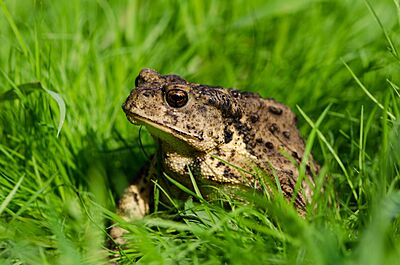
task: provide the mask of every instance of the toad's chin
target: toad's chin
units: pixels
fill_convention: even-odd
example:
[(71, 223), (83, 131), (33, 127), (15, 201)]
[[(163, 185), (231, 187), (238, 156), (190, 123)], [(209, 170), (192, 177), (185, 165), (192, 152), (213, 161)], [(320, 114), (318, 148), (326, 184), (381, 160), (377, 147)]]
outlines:
[(193, 135), (172, 126), (166, 126), (152, 119), (131, 112), (126, 114), (128, 119), (132, 124), (145, 126), (149, 132), (154, 138), (159, 140), (170, 147), (170, 149), (176, 149), (175, 151), (180, 152), (191, 152), (189, 153), (198, 152), (207, 152), (215, 147), (208, 147), (202, 136), (197, 135)]

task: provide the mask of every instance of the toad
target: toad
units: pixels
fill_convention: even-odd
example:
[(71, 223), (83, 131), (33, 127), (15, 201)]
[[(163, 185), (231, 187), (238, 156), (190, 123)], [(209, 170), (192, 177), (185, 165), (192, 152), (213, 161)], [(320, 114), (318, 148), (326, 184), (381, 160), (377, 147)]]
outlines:
[[(261, 98), (258, 94), (220, 87), (192, 83), (177, 75), (162, 75), (152, 69), (142, 69), (135, 81), (135, 87), (122, 107), (129, 121), (137, 125), (143, 125), (159, 145), (159, 149), (146, 171), (127, 188), (119, 203), (118, 214), (127, 220), (143, 217), (149, 211), (155, 183), (174, 198), (182, 198), (182, 192), (166, 178), (171, 178), (192, 189), (193, 177), (202, 194), (208, 192), (206, 187), (212, 184), (222, 187), (248, 187), (260, 190), (263, 184), (255, 173), (254, 168), (262, 170), (269, 178), (269, 188), (279, 182), (279, 188), (288, 200), (293, 199), (295, 206), (302, 215), (311, 199), (314, 184), (313, 177), (319, 167), (309, 156), (304, 178), (302, 178), (299, 192), (295, 192), (295, 185), (299, 178), (299, 165), (303, 159), (305, 144), (296, 126), (296, 116), (287, 106), (272, 99)], [(113, 238), (118, 238), (122, 232), (115, 226), (111, 232)]]

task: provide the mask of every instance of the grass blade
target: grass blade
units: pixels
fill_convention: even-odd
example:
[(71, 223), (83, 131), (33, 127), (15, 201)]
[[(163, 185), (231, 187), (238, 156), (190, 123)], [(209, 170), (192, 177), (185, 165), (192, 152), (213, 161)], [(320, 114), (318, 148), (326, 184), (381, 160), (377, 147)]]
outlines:
[[(315, 124), (315, 127), (313, 127), (311, 132), (307, 140), (307, 144), (306, 144), (302, 160), (300, 165), (299, 174), (299, 178), (296, 182), (293, 197), (292, 195), (291, 203), (294, 203), (298, 193), (301, 189), (301, 187), (302, 181), (305, 176), (306, 167), (308, 160), (308, 158), (311, 154), (311, 152), (315, 137), (317, 133), (319, 127), (322, 122), (328, 113), (332, 105), (331, 103), (330, 105), (328, 105), (320, 116)], [(298, 105), (297, 107), (302, 114), (304, 113), (304, 112)]]
[(3, 202), (1, 203), (0, 208), (0, 216), (2, 213), (8, 205), (14, 196), (22, 182), (25, 176), (24, 174), (19, 180), (11, 191), (7, 196)]
[(57, 130), (57, 137), (58, 137), (61, 131), (63, 125), (65, 121), (66, 111), (65, 103), (60, 94), (50, 90), (44, 88), (45, 91), (57, 102), (59, 109), (60, 114), (58, 127)]
[(391, 86), (399, 98), (400, 98), (400, 88), (395, 84), (388, 79), (385, 80), (391, 85)]
[[(374, 103), (378, 105), (378, 107), (384, 111), (385, 111), (385, 107), (370, 93), (358, 78), (344, 60), (342, 58), (342, 62), (348, 70), (357, 83), (362, 89), (365, 93)], [(391, 112), (387, 111), (388, 116), (393, 120), (396, 120), (396, 118)]]
[(31, 83), (26, 83), (18, 85), (16, 90), (13, 88), (8, 90), (1, 94), (0, 95), (0, 102), (13, 100), (21, 97), (21, 95), (28, 95), (33, 92), (37, 90), (41, 90), (43, 88), (40, 82), (29, 82)]
[(369, 2), (370, 1), (364, 0), (365, 3), (379, 25), (389, 45), (391, 53), (398, 59), (399, 59), (397, 50), (388, 34), (379, 18)]
[(202, 199), (204, 199), (197, 185), (197, 183), (191, 171), (189, 166), (186, 168), (188, 168), (188, 172), (191, 180), (191, 182), (195, 191), (196, 195)]
[(29, 51), (26, 44), (21, 35), (14, 21), (12, 16), (9, 12), (6, 5), (3, 0), (0, 0), (0, 6), (3, 12), (3, 13), (7, 20), (14, 33), (14, 34), (17, 39), (20, 46), (22, 50), (24, 55), (27, 56), (29, 53)]
[(171, 203), (175, 209), (178, 209), (178, 206), (165, 189), (156, 181), (152, 180), (153, 184), (154, 184), (156, 189), (155, 188), (155, 193), (157, 193), (157, 195), (155, 195), (155, 199), (158, 199), (155, 202), (155, 209), (158, 209), (159, 199), (159, 191), (160, 189), (163, 193)]
[(397, 0), (393, 0), (394, 3), (396, 7), (398, 20), (399, 26), (400, 24), (400, 2)]
[(364, 160), (364, 156), (363, 154), (365, 153), (363, 141), (364, 137), (364, 108), (365, 107), (361, 106), (360, 125), (359, 145), (359, 169), (361, 173), (363, 170)]
[(174, 185), (181, 190), (190, 195), (200, 200), (205, 201), (195, 193), (177, 181), (170, 177), (166, 174), (164, 172), (164, 176)]
[[(354, 196), (356, 200), (358, 200), (358, 196), (355, 190), (354, 186), (346, 169), (346, 168), (341, 160), (333, 148), (323, 134), (317, 129), (316, 129), (317, 131), (318, 136), (327, 147), (337, 162), (339, 166), (342, 170), (345, 176), (349, 186), (351, 188), (353, 195)], [(301, 114), (307, 122), (312, 128), (316, 128), (316, 127), (316, 125), (305, 113), (305, 112), (300, 109), (299, 110)]]

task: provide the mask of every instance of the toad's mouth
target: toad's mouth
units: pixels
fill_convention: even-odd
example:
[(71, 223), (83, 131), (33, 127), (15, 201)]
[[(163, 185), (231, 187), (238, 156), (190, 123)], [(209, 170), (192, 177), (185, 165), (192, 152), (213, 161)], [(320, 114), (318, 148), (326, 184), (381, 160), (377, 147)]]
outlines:
[(139, 125), (144, 125), (154, 137), (160, 138), (169, 142), (173, 139), (178, 139), (187, 144), (192, 146), (191, 142), (199, 142), (204, 140), (202, 136), (197, 135), (193, 135), (179, 129), (175, 128), (171, 126), (166, 126), (158, 122), (146, 117), (141, 116), (134, 113), (130, 112), (125, 114), (128, 119), (132, 124)]

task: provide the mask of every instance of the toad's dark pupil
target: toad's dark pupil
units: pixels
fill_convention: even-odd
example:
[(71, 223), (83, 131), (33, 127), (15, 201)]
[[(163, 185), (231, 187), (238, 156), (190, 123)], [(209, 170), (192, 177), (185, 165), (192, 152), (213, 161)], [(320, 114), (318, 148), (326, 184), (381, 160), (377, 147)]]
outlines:
[(168, 91), (166, 97), (167, 102), (171, 107), (178, 108), (183, 107), (188, 101), (188, 93), (182, 90), (174, 89)]

